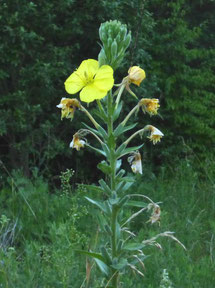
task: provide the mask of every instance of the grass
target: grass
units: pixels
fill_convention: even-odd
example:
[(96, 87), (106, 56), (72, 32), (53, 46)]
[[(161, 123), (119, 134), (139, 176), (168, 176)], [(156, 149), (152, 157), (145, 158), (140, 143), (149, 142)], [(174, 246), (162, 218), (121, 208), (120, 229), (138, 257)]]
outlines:
[[(73, 190), (69, 180), (73, 173), (67, 172), (63, 174), (61, 191), (52, 191), (45, 180), (35, 175), (34, 180), (25, 179), (18, 171), (10, 177), (8, 183), (0, 192), (0, 200), (2, 204), (0, 219), (0, 243), (1, 247), (0, 254), (0, 287), (16, 288), (63, 287), (80, 288), (85, 278), (85, 257), (75, 254), (74, 249), (88, 249), (94, 242), (93, 236), (96, 230), (95, 219), (89, 214), (90, 208), (84, 199), (86, 192), (82, 189)], [(164, 268), (168, 273), (169, 280), (174, 288), (213, 288), (215, 284), (215, 220), (215, 199), (213, 182), (215, 170), (212, 162), (203, 163), (197, 170), (192, 163), (185, 161), (174, 167), (162, 167), (156, 177), (151, 171), (144, 170), (144, 177), (138, 177), (135, 186), (131, 189), (137, 193), (145, 194), (156, 202), (161, 201), (160, 207), (162, 212), (160, 225), (146, 223), (150, 215), (146, 213), (139, 216), (131, 223), (130, 229), (136, 233), (139, 241), (143, 240), (165, 231), (174, 231), (176, 236), (186, 247), (186, 251), (174, 241), (163, 237), (158, 240), (163, 249), (149, 246), (142, 251), (148, 256), (145, 261), (144, 277), (128, 273), (122, 276), (124, 287), (149, 288), (172, 287), (162, 279)], [(91, 276), (91, 283), (88, 287), (99, 287), (97, 283), (101, 283), (98, 277), (99, 273), (93, 265)], [(26, 200), (30, 206), (26, 204)]]

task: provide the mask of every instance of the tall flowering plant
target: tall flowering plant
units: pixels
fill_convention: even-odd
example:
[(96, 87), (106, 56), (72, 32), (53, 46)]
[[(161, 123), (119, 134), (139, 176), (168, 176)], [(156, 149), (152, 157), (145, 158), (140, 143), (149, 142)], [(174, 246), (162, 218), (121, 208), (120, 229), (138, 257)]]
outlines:
[[(103, 44), (97, 60), (91, 59), (84, 60), (76, 70), (65, 80), (65, 88), (68, 94), (79, 94), (81, 102), (76, 98), (62, 98), (58, 106), (61, 110), (61, 118), (73, 118), (76, 110), (85, 113), (91, 122), (91, 126), (87, 125), (75, 133), (69, 147), (78, 150), (85, 148), (89, 148), (102, 155), (105, 159), (97, 166), (105, 175), (107, 180), (101, 179), (98, 186), (92, 185), (87, 185), (89, 189), (99, 191), (105, 197), (99, 200), (85, 197), (89, 202), (100, 210), (100, 230), (104, 239), (102, 246), (96, 251), (78, 251), (83, 254), (94, 259), (104, 277), (104, 287), (114, 288), (121, 287), (122, 281), (120, 277), (128, 268), (142, 276), (145, 256), (143, 252), (144, 247), (148, 245), (159, 246), (156, 238), (164, 236), (169, 237), (181, 243), (174, 237), (172, 232), (161, 233), (150, 239), (144, 239), (140, 242), (135, 242), (135, 234), (127, 228), (130, 222), (144, 211), (150, 211), (149, 223), (159, 222), (161, 211), (159, 205), (143, 194), (128, 194), (129, 189), (135, 181), (134, 177), (125, 176), (125, 170), (121, 168), (122, 158), (127, 157), (133, 173), (142, 174), (141, 151), (142, 143), (136, 147), (131, 147), (130, 144), (133, 138), (139, 135), (144, 135), (154, 144), (158, 143), (164, 135), (159, 129), (149, 124), (137, 131), (131, 132), (137, 124), (129, 124), (130, 118), (141, 108), (143, 112), (152, 116), (157, 114), (158, 108), (160, 107), (158, 99), (143, 98), (139, 100), (132, 90), (132, 85), (140, 86), (146, 76), (145, 71), (138, 66), (129, 67), (128, 74), (122, 80), (120, 84), (114, 84), (114, 73), (122, 61), (131, 40), (131, 35), (126, 26), (117, 21), (110, 21), (102, 24), (99, 30), (100, 39)], [(122, 98), (124, 93), (129, 93), (136, 98), (136, 104), (121, 122), (117, 123), (122, 110)], [(82, 102), (89, 103), (96, 101), (101, 122), (97, 122)], [(123, 211), (132, 206), (140, 207), (139, 211), (131, 215), (128, 219), (124, 218)], [(86, 137), (91, 134), (97, 140), (99, 147), (90, 145)], [(119, 136), (130, 134), (123, 143), (119, 142)]]

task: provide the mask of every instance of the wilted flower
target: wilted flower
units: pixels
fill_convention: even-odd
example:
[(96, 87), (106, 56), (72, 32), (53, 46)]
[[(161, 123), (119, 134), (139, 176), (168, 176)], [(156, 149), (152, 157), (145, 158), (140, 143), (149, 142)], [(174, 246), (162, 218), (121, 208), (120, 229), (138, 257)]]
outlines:
[(72, 119), (74, 115), (76, 109), (81, 107), (81, 105), (79, 101), (77, 99), (73, 98), (74, 99), (66, 98), (62, 98), (60, 104), (59, 104), (55, 107), (61, 108), (61, 119), (66, 118), (70, 118)]
[(107, 92), (113, 87), (114, 81), (113, 74), (113, 70), (110, 66), (106, 65), (99, 67), (99, 62), (93, 59), (89, 59), (83, 61), (77, 70), (70, 75), (65, 82), (65, 87), (66, 91), (70, 94), (75, 94), (81, 90), (80, 95), (80, 99), (85, 102), (91, 102), (96, 99), (100, 99), (106, 96)]
[(79, 133), (75, 133), (73, 136), (73, 139), (69, 146), (71, 147), (69, 148), (74, 148), (78, 151), (81, 149), (79, 148), (83, 148), (86, 142), (85, 140), (80, 139), (80, 137)]
[(146, 112), (150, 114), (151, 115), (156, 115), (157, 113), (158, 108), (160, 107), (159, 103), (159, 99), (154, 99), (144, 98), (139, 101), (139, 106), (143, 108), (142, 109), (144, 113)]
[(125, 88), (133, 97), (137, 98), (135, 94), (130, 88), (130, 84), (132, 83), (138, 86), (140, 86), (140, 84), (146, 76), (145, 71), (138, 66), (132, 66), (134, 67), (130, 67), (128, 71), (128, 76), (124, 77), (120, 85), (115, 85), (119, 87), (115, 93), (115, 96), (118, 92), (117, 101), (116, 99), (117, 106), (119, 102), (122, 94)]
[(153, 144), (157, 144), (155, 143), (160, 142), (161, 139), (164, 135), (160, 130), (155, 127), (151, 125), (147, 125), (149, 126), (147, 127), (150, 132), (151, 132), (150, 136), (147, 137), (152, 141), (153, 141)]
[(137, 173), (142, 174), (142, 169), (141, 154), (137, 151), (138, 152), (133, 152), (132, 156), (128, 157), (128, 162), (131, 164), (131, 168), (134, 173)]
[(158, 205), (154, 203), (150, 203), (147, 208), (148, 208), (148, 210), (154, 209), (152, 211), (152, 212), (151, 216), (148, 222), (152, 222), (150, 223), (152, 224), (158, 221), (158, 222), (160, 221), (160, 217), (161, 211), (159, 205)]
[(138, 66), (132, 66), (134, 67), (130, 67), (130, 69), (128, 71), (128, 78), (129, 82), (134, 84), (138, 86), (140, 86), (141, 82), (145, 79), (146, 76), (145, 71)]

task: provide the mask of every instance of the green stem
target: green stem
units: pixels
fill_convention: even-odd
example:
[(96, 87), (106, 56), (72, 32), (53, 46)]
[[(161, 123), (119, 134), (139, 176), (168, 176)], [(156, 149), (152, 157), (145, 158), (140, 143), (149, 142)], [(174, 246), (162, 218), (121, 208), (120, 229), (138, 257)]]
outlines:
[(133, 138), (139, 134), (143, 133), (148, 130), (148, 126), (150, 125), (148, 125), (143, 128), (137, 131), (128, 138), (123, 144), (128, 145), (128, 144)]
[(99, 126), (100, 126), (93, 117), (88, 111), (89, 110), (85, 109), (81, 104), (81, 109), (84, 113), (85, 111), (85, 113), (94, 125), (97, 130)]
[[(118, 208), (114, 205), (112, 205), (111, 225), (111, 229), (112, 233), (111, 234), (112, 260), (117, 257), (117, 220)], [(111, 142), (107, 143), (110, 151), (110, 156), (108, 160), (111, 168), (110, 183), (112, 193), (114, 192), (116, 183), (115, 184), (116, 166), (115, 145), (116, 144)], [(113, 134), (113, 106), (112, 95), (110, 91), (108, 94), (107, 105), (108, 119), (107, 123), (108, 135), (108, 140)], [(118, 279), (119, 275), (116, 269), (112, 269), (113, 277), (111, 281), (112, 285), (113, 288), (117, 288), (118, 286)]]
[(139, 108), (139, 105), (136, 105), (129, 113), (126, 117), (121, 124), (123, 125), (121, 126), (125, 126), (125, 125), (134, 112)]

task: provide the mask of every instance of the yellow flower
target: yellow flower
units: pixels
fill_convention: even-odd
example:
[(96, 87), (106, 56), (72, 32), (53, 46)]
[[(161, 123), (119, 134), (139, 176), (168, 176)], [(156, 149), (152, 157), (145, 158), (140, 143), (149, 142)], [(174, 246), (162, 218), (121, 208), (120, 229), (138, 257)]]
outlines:
[(81, 105), (79, 101), (77, 99), (73, 98), (74, 99), (66, 98), (62, 98), (60, 104), (59, 104), (55, 107), (61, 108), (61, 119), (65, 118), (64, 117), (73, 119), (74, 114), (76, 109), (81, 107)]
[(160, 142), (161, 139), (164, 135), (160, 130), (151, 125), (150, 126), (149, 124), (148, 129), (151, 133), (150, 136), (147, 137), (152, 141), (153, 141), (153, 144), (157, 144), (155, 143)]
[(140, 86), (140, 83), (144, 80), (146, 76), (145, 71), (138, 66), (132, 66), (134, 67), (130, 67), (130, 69), (128, 71), (128, 78), (130, 82), (138, 86)]
[(141, 154), (137, 151), (138, 152), (133, 152), (133, 155), (128, 158), (129, 163), (131, 164), (131, 168), (134, 173), (137, 173), (142, 174), (142, 169)]
[(80, 95), (80, 99), (85, 102), (91, 102), (96, 99), (100, 99), (106, 96), (107, 92), (113, 87), (114, 81), (113, 74), (113, 70), (110, 66), (106, 65), (99, 67), (99, 62), (93, 59), (89, 59), (83, 61), (77, 70), (70, 75), (65, 82), (65, 87), (66, 91), (70, 94), (75, 94), (81, 90)]
[(144, 113), (146, 112), (150, 114), (151, 115), (156, 115), (157, 113), (158, 108), (160, 107), (159, 103), (159, 99), (154, 99), (144, 98), (139, 101), (139, 106), (141, 106)]
[(128, 71), (128, 76), (124, 77), (121, 83), (117, 85), (116, 86), (120, 87), (115, 91), (114, 95), (118, 94), (116, 101), (116, 106), (117, 106), (120, 100), (122, 94), (125, 88), (132, 96), (134, 96), (136, 99), (137, 97), (134, 92), (130, 89), (130, 84), (132, 83), (138, 86), (140, 86), (140, 84), (146, 76), (145, 71), (138, 66), (132, 66), (134, 67), (130, 67)]
[(74, 148), (78, 151), (81, 149), (79, 148), (83, 148), (86, 142), (87, 141), (85, 141), (81, 139), (80, 138), (78, 133), (76, 133), (73, 135), (73, 139), (71, 143), (70, 144), (70, 148)]

